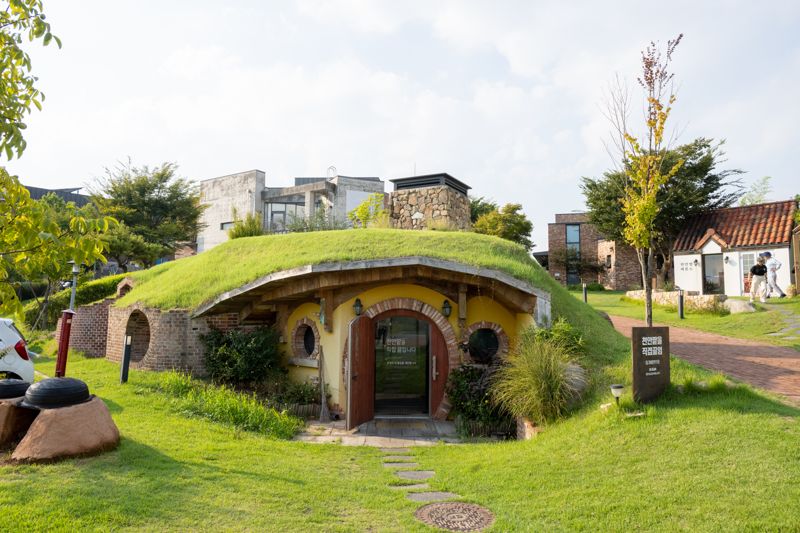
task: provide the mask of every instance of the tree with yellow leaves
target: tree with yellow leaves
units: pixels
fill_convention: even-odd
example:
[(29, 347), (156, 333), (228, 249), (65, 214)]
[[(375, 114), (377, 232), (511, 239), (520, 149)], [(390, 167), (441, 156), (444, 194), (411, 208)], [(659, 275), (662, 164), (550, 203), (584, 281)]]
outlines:
[(643, 287), (645, 291), (645, 319), (648, 326), (652, 326), (652, 291), (651, 280), (654, 269), (655, 253), (654, 241), (658, 235), (654, 222), (660, 210), (657, 193), (680, 169), (684, 161), (680, 159), (667, 169), (664, 165), (669, 147), (665, 134), (665, 127), (675, 101), (672, 82), (674, 76), (668, 70), (672, 55), (682, 38), (682, 34), (669, 42), (663, 55), (654, 41), (642, 52), (642, 75), (636, 80), (646, 95), (645, 131), (641, 139), (633, 135), (628, 128), (628, 105), (627, 93), (619, 83), (612, 93), (608, 115), (616, 131), (616, 145), (622, 153), (622, 169), (627, 179), (621, 207), (625, 218), (623, 233), (626, 242), (635, 248), (641, 269)]

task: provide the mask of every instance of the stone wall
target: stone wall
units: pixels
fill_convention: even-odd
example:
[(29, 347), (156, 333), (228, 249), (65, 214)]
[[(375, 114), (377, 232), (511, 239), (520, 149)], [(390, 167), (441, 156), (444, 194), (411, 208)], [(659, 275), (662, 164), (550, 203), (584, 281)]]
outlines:
[[(100, 302), (78, 307), (72, 320), (69, 347), (74, 350), (83, 352), (87, 357), (102, 357), (106, 355), (107, 326), (108, 308), (114, 299), (107, 299)], [(56, 329), (56, 345), (59, 341), (61, 328), (61, 318), (59, 318)]]
[[(711, 310), (719, 307), (721, 303), (727, 299), (727, 295), (701, 295), (695, 292), (684, 291), (684, 306), (686, 310)], [(678, 291), (668, 291), (654, 290), (652, 293), (652, 300), (654, 304), (665, 306), (678, 306)], [(626, 297), (633, 299), (644, 301), (645, 297), (645, 290), (626, 291)]]
[(412, 189), (402, 189), (390, 193), (389, 206), (391, 220), (393, 227), (401, 229), (426, 229), (447, 228), (461, 230), (467, 230), (471, 228), (470, 211), (470, 205), (467, 196), (449, 187), (443, 186), (435, 186)]

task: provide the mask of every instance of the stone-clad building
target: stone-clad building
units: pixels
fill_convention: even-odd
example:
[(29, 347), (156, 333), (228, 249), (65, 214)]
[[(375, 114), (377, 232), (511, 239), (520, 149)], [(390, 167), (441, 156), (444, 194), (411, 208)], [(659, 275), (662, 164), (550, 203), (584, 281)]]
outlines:
[(390, 180), (395, 186), (395, 191), (391, 193), (389, 200), (389, 209), (393, 227), (400, 229), (426, 229), (435, 228), (440, 225), (459, 230), (468, 230), (471, 225), (468, 191), (470, 187), (446, 173), (409, 177)]
[(627, 290), (641, 287), (641, 276), (639, 264), (634, 250), (626, 244), (605, 239), (593, 224), (589, 223), (588, 214), (583, 212), (555, 214), (555, 222), (548, 224), (548, 252), (549, 270), (555, 279), (566, 285), (597, 282), (612, 290)]

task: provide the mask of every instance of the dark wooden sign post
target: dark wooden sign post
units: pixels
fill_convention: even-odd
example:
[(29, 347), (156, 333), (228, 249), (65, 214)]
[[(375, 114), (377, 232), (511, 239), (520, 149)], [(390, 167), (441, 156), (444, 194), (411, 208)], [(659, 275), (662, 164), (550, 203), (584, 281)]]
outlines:
[(636, 402), (647, 402), (655, 399), (663, 393), (670, 381), (669, 338), (669, 327), (633, 327), (631, 336), (632, 342), (633, 368), (633, 397)]

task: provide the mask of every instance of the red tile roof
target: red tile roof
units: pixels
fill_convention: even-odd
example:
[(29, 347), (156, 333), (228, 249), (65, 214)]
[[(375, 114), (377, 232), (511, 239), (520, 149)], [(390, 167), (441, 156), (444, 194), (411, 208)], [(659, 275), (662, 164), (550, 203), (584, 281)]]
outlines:
[(757, 246), (789, 244), (794, 223), (793, 219), (797, 206), (795, 200), (788, 200), (747, 206), (719, 209), (700, 214), (688, 220), (684, 228), (678, 236), (673, 249), (677, 251), (699, 250), (712, 237), (725, 248), (753, 247)]

